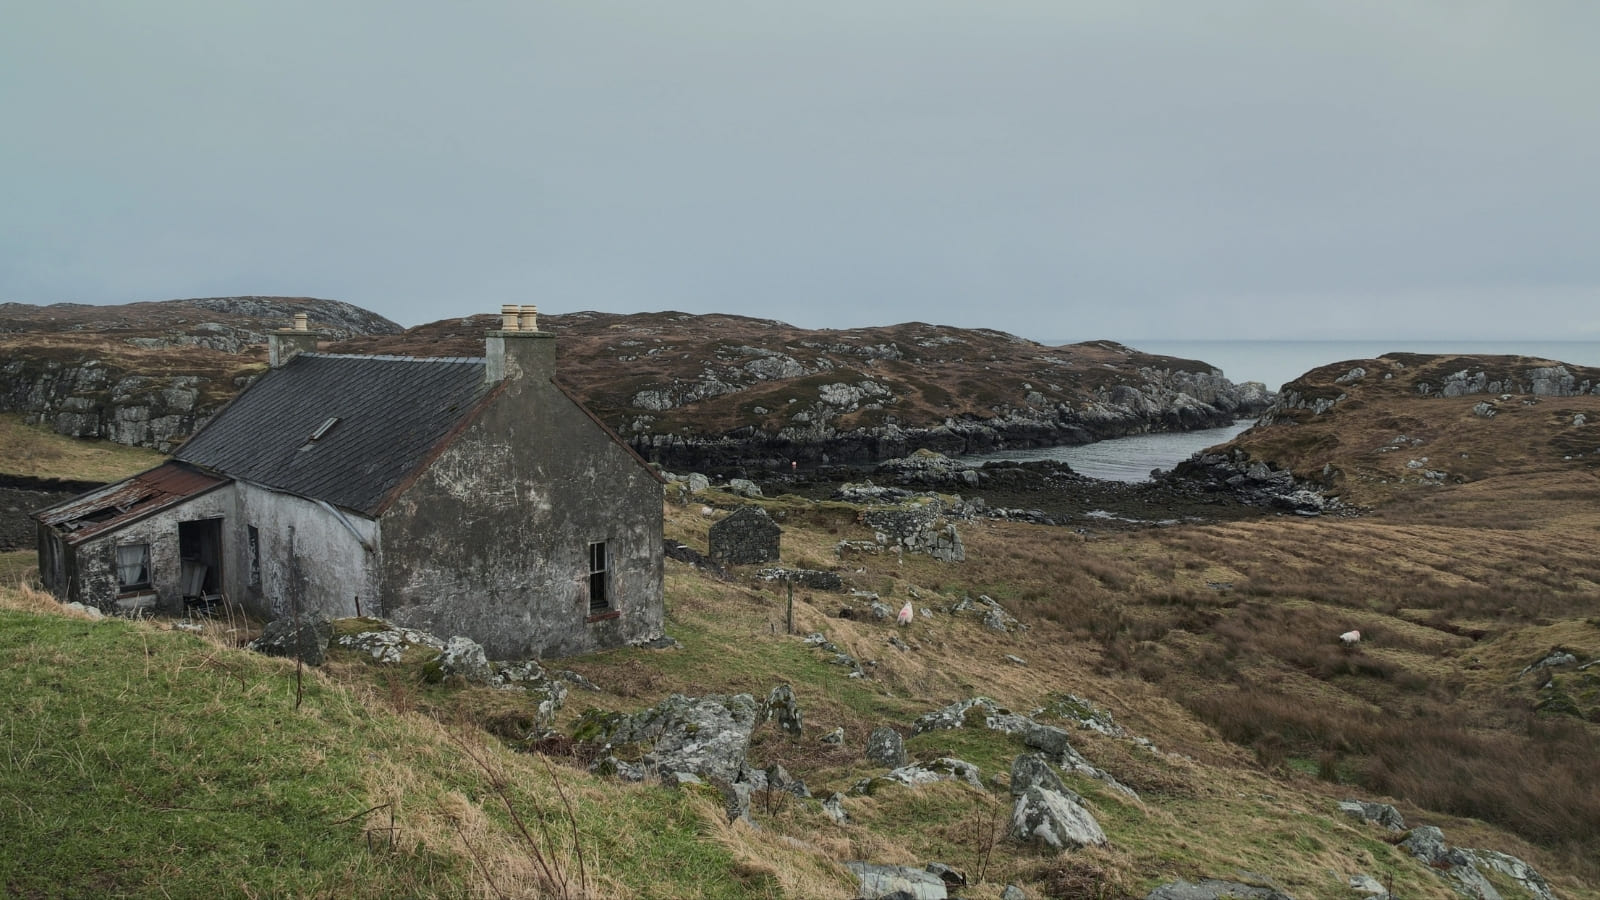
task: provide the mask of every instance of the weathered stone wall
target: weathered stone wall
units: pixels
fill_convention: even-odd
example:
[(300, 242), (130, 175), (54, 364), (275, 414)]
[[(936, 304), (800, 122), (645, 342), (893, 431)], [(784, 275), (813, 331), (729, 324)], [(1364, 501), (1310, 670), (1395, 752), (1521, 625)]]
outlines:
[(709, 529), (709, 556), (719, 563), (741, 565), (777, 562), (780, 557), (781, 528), (760, 507), (746, 506), (714, 524)]
[[(496, 659), (568, 655), (655, 637), (662, 629), (661, 585), (663, 568), (661, 486), (655, 477), (549, 380), (554, 366), (554, 337), (506, 337), (505, 363), (509, 377), (469, 427), (442, 453), (381, 519), (381, 538), (385, 569), (381, 587), (385, 615), (395, 622), (439, 634), (471, 636)], [(597, 616), (589, 615), (588, 544), (604, 540), (610, 553), (611, 609)]]

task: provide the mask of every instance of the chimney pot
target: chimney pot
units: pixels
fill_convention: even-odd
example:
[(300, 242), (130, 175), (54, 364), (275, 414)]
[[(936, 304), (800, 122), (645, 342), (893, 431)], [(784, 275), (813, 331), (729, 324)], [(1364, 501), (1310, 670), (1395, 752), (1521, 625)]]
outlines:
[(539, 330), (537, 324), (537, 305), (522, 305), (520, 308), (520, 326), (522, 331), (531, 332), (536, 332)]
[(293, 316), (293, 330), (303, 332), (308, 331), (308, 315), (305, 313), (295, 313)]
[(516, 331), (520, 330), (519, 321), (519, 306), (514, 304), (503, 304), (501, 312), (502, 318), (502, 330), (507, 331)]

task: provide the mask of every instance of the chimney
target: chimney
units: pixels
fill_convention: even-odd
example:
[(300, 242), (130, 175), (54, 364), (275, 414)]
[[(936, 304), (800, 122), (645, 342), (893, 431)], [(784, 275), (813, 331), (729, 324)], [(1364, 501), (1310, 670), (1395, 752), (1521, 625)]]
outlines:
[(532, 382), (547, 382), (554, 375), (556, 358), (555, 335), (537, 330), (537, 306), (505, 304), (501, 307), (502, 328), (488, 332), (486, 339), (486, 379), (490, 384), (505, 381)]
[(305, 352), (315, 352), (320, 334), (309, 330), (308, 317), (306, 313), (294, 313), (292, 327), (276, 330), (268, 334), (269, 363), (272, 368), (279, 368), (286, 364), (296, 356)]

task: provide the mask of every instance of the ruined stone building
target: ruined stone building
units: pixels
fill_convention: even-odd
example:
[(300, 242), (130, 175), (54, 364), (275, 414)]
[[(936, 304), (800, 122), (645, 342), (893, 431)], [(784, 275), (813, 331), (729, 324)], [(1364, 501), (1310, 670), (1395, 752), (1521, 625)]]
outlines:
[(659, 636), (662, 628), (662, 513), (660, 480), (623, 442), (555, 382), (556, 338), (537, 329), (534, 307), (506, 307), (502, 329), (489, 332), (482, 359), (321, 354), (303, 319), (270, 337), (270, 369), (159, 467), (37, 513), (41, 579), (55, 596), (116, 612), (149, 609), (172, 613), (222, 600), (268, 618), (299, 614), (378, 616), (441, 635), (468, 635), (494, 659), (567, 655)]

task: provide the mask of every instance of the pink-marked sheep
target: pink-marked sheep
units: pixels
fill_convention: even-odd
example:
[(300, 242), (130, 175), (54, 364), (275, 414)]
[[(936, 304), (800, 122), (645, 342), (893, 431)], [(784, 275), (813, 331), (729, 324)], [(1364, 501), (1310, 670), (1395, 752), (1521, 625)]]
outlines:
[(913, 618), (913, 607), (912, 602), (908, 599), (899, 612), (897, 617), (897, 621), (900, 626), (906, 626), (910, 624)]
[(1358, 644), (1362, 638), (1359, 630), (1351, 630), (1340, 635), (1339, 639), (1344, 646), (1348, 647), (1352, 647)]

